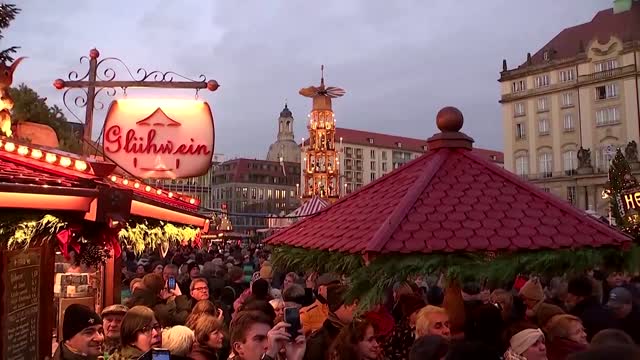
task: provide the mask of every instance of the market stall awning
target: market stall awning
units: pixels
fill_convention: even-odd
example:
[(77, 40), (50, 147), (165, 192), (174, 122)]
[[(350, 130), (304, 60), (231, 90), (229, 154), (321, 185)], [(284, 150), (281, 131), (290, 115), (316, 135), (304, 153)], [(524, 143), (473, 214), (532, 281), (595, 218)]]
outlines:
[(112, 174), (117, 165), (111, 163), (84, 158), (78, 155), (44, 147), (27, 144), (3, 137), (0, 141), (0, 208), (12, 208), (71, 211), (85, 212), (87, 220), (95, 220), (99, 205), (100, 190), (110, 187), (133, 191), (130, 211), (131, 215), (150, 218), (180, 224), (195, 226), (208, 230), (209, 217), (198, 212), (199, 200), (191, 197), (150, 186), (136, 180), (131, 180)]
[(321, 197), (314, 196), (294, 211), (284, 217), (275, 216), (268, 219), (268, 223), (269, 229), (264, 229), (267, 231), (270, 229), (281, 229), (290, 226), (299, 220), (314, 214), (329, 206), (329, 202), (320, 198)]
[(305, 217), (316, 213), (330, 205), (328, 201), (324, 200), (317, 196), (314, 196), (298, 208), (288, 215), (288, 217)]
[(41, 148), (21, 143), (5, 138), (0, 138), (0, 207), (6, 208), (73, 211), (88, 212), (98, 193), (96, 179), (101, 179), (102, 172), (112, 170), (113, 166), (105, 167), (100, 164), (92, 164), (76, 156), (52, 149)]
[(200, 201), (196, 198), (152, 186), (135, 179), (131, 179), (118, 175), (110, 175), (108, 178), (111, 185), (121, 189), (131, 190), (133, 193), (133, 197), (131, 205), (131, 214), (136, 216), (147, 217), (163, 221), (195, 226), (202, 228), (207, 233), (210, 221), (209, 216), (198, 213)]
[(438, 115), (437, 123), (442, 132), (428, 139), (429, 150), (421, 157), (351, 194), (315, 215), (303, 220), (265, 240), (269, 245), (285, 245), (303, 248), (353, 253), (411, 253), (503, 251), (587, 247), (630, 244), (631, 238), (556, 197), (528, 183), (519, 177), (472, 153), (473, 140), (459, 131), (462, 127), (462, 114), (456, 108), (444, 108)]

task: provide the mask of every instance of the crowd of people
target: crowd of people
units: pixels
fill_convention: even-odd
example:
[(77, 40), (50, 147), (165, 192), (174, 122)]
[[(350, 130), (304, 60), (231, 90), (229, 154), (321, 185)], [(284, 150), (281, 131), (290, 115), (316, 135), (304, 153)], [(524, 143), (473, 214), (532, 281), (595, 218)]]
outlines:
[[(137, 360), (154, 348), (168, 349), (171, 359), (214, 360), (399, 360), (482, 359), (493, 360), (640, 359), (640, 293), (637, 279), (618, 271), (597, 271), (568, 278), (562, 276), (549, 279), (535, 276), (520, 276), (509, 284), (489, 285), (472, 281), (445, 288), (442, 277), (428, 276), (397, 283), (389, 289), (388, 301), (364, 310), (357, 300), (348, 300), (349, 278), (336, 274), (303, 273), (297, 268), (290, 272), (275, 272), (265, 251), (252, 245), (248, 247), (213, 248), (207, 251), (181, 248), (161, 259), (151, 255), (138, 258), (126, 252), (123, 269), (124, 287), (130, 291), (121, 304), (109, 306), (99, 314), (82, 305), (72, 305), (65, 311), (61, 341), (53, 358), (57, 360), (103, 359), (114, 360)], [(299, 316), (300, 328), (287, 321), (286, 314), (291, 308)]]

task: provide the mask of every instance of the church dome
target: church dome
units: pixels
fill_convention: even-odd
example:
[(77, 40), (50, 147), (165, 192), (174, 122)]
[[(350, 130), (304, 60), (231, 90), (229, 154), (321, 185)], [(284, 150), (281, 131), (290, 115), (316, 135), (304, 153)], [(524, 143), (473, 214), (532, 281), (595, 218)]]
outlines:
[(281, 111), (280, 116), (282, 118), (291, 118), (293, 117), (292, 113), (289, 109), (287, 105), (288, 104), (285, 104), (284, 109)]

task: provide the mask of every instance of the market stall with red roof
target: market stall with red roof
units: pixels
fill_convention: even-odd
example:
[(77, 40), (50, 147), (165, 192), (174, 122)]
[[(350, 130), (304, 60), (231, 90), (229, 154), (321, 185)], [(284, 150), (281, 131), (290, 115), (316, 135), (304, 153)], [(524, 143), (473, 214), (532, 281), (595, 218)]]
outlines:
[[(34, 349), (33, 358), (41, 358), (36, 354), (48, 354), (51, 349), (51, 332), (39, 330), (54, 328), (56, 314), (51, 311), (55, 292), (58, 306), (63, 307), (63, 298), (68, 302), (80, 301), (94, 306), (99, 313), (101, 307), (120, 302), (120, 260), (121, 246), (140, 252), (149, 247), (168, 248), (168, 242), (198, 242), (200, 231), (207, 231), (209, 218), (198, 213), (199, 200), (150, 186), (144, 183), (115, 174), (116, 165), (45, 147), (24, 143), (4, 136), (0, 140), (0, 267), (1, 271), (0, 314), (7, 321), (1, 328), (5, 340), (9, 335), (17, 341), (11, 343), (0, 341), (0, 347), (4, 353), (15, 354), (25, 352), (24, 346)], [(74, 271), (69, 269), (60, 270), (58, 261), (63, 257), (84, 264), (82, 268), (95, 270), (98, 275), (81, 284), (61, 284), (59, 277)], [(99, 291), (84, 297), (82, 292), (94, 285)], [(31, 332), (28, 340), (21, 338)]]
[(629, 236), (595, 219), (569, 204), (471, 152), (473, 140), (462, 132), (463, 116), (457, 108), (447, 107), (438, 112), (436, 123), (441, 132), (428, 139), (428, 151), (421, 157), (347, 196), (322, 211), (268, 238), (265, 242), (273, 247), (273, 262), (280, 267), (294, 267), (351, 274), (352, 294), (369, 303), (377, 303), (391, 284), (417, 274), (426, 274), (444, 271), (450, 276), (472, 276), (496, 279), (512, 279), (519, 272), (560, 274), (588, 269), (607, 261), (626, 262), (631, 258), (632, 240)]

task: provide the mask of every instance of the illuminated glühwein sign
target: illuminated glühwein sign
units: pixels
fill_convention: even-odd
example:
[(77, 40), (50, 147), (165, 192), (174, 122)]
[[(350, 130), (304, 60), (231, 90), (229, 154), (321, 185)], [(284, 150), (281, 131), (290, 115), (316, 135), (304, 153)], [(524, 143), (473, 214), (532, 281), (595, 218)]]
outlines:
[(625, 213), (630, 210), (640, 211), (640, 189), (636, 188), (629, 190), (625, 191), (620, 194), (620, 199), (619, 203), (621, 204), (622, 208)]
[(106, 156), (125, 170), (139, 178), (180, 178), (198, 176), (207, 172), (210, 166), (214, 150), (214, 121), (210, 106), (205, 102), (196, 100), (122, 99), (112, 102), (105, 120), (104, 141), (103, 149)]

